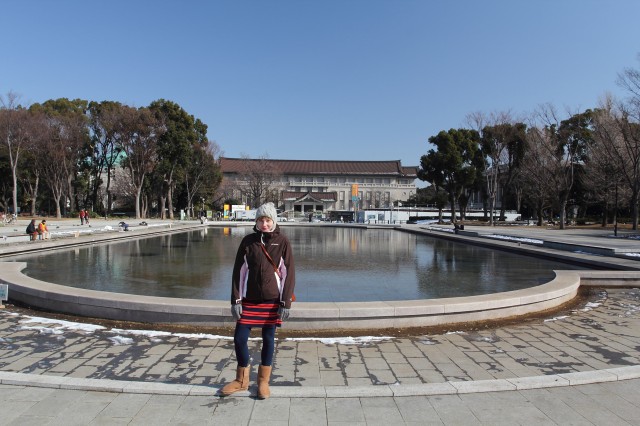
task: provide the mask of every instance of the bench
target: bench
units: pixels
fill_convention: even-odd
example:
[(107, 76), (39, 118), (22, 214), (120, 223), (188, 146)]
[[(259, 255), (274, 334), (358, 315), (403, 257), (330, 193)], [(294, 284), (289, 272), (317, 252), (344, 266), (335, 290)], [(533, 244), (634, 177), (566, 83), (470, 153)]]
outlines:
[(0, 236), (0, 244), (19, 242), (27, 242), (32, 241), (30, 235), (23, 233), (16, 233), (14, 234), (9, 234)]

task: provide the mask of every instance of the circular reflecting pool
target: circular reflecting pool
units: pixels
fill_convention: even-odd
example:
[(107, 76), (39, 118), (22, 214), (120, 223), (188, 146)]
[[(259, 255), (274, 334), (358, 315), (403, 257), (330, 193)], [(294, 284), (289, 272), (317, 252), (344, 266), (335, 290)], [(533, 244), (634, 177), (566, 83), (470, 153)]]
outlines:
[[(424, 236), (388, 230), (327, 227), (282, 227), (294, 247), (297, 279), (296, 300), (305, 302), (380, 301), (422, 299), (467, 296), (522, 289), (550, 281), (554, 276), (553, 269), (579, 269), (571, 265), (472, 246)], [(38, 279), (63, 285), (104, 291), (181, 298), (229, 300), (231, 275), (236, 251), (242, 237), (253, 231), (250, 227), (228, 228), (211, 227), (188, 232), (25, 256), (14, 259), (29, 263), (24, 274)]]

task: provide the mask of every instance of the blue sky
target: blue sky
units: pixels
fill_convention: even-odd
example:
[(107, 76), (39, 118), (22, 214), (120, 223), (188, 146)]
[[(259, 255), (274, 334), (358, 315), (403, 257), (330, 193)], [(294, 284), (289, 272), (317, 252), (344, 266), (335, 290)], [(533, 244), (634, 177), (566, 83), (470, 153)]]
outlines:
[(3, 18), (0, 27), (0, 93), (16, 92), (26, 104), (62, 97), (116, 101), (140, 107), (160, 98), (172, 100), (209, 126), (208, 135), (230, 157), (325, 160), (401, 160), (404, 166), (418, 165), (420, 157), (429, 150), (428, 138), (443, 130), (467, 126), (465, 115), (479, 110), (486, 113), (510, 110), (514, 116), (525, 116), (541, 104), (550, 103), (562, 111), (576, 112), (595, 107), (603, 94), (624, 95), (615, 83), (617, 75), (627, 67), (640, 68), (639, 0), (436, 1), (338, 0), (119, 1), (5, 1), (0, 2)]

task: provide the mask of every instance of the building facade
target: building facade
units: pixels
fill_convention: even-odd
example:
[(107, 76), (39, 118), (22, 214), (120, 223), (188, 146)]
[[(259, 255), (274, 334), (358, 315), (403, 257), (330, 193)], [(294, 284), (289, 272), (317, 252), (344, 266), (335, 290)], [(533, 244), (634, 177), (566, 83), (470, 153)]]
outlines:
[[(389, 208), (397, 201), (408, 200), (416, 191), (417, 167), (402, 166), (400, 160), (384, 161), (335, 161), (313, 160), (276, 160), (233, 158), (221, 157), (220, 162), (223, 175), (223, 186), (232, 193), (233, 197), (250, 205), (258, 199), (272, 201), (283, 211), (305, 213), (311, 212), (354, 211), (371, 208)], [(264, 188), (257, 188), (262, 183)]]

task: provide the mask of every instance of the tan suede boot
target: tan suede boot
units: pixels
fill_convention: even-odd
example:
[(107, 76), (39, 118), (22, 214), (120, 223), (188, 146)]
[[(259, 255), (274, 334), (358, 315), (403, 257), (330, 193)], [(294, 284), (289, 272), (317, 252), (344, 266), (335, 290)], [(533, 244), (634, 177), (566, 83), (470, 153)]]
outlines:
[(249, 379), (250, 367), (249, 366), (245, 367), (237, 367), (236, 375), (236, 379), (226, 385), (221, 389), (220, 394), (224, 396), (227, 396), (239, 391), (247, 390), (249, 385)]
[(260, 365), (258, 372), (258, 377), (257, 381), (258, 387), (257, 395), (258, 399), (266, 399), (270, 397), (270, 390), (269, 385), (270, 377), (272, 369), (272, 366), (266, 366)]

